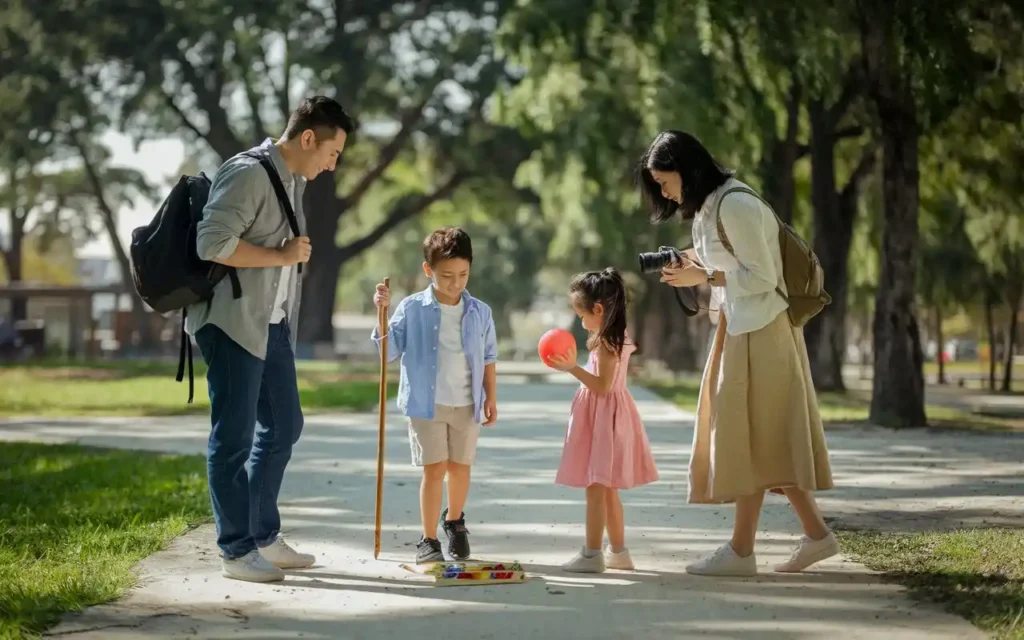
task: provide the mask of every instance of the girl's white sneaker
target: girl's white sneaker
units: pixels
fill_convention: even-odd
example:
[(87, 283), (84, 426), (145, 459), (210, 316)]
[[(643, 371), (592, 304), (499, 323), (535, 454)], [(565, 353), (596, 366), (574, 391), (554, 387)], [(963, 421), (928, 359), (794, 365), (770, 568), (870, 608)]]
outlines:
[(633, 571), (635, 567), (630, 555), (629, 550), (624, 548), (621, 552), (615, 553), (610, 545), (606, 547), (604, 554), (606, 567), (611, 569), (618, 570)]
[(606, 569), (605, 559), (603, 554), (599, 552), (592, 556), (587, 557), (585, 548), (581, 548), (581, 550), (569, 561), (562, 565), (563, 570), (574, 573), (603, 573)]

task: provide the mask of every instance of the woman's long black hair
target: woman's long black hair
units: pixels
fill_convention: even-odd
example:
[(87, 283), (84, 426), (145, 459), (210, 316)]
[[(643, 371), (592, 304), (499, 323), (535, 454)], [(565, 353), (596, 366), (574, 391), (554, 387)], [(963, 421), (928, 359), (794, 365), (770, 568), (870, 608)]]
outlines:
[[(695, 216), (709, 195), (725, 183), (735, 173), (717, 161), (694, 135), (675, 130), (660, 132), (641, 159), (636, 169), (637, 183), (643, 199), (649, 210), (653, 221), (662, 222), (669, 220), (678, 210), (683, 220), (690, 220)], [(669, 172), (677, 172), (682, 178), (682, 203), (678, 204), (663, 197), (661, 187), (652, 177), (650, 169)]]
[(626, 341), (627, 315), (627, 299), (626, 288), (620, 272), (612, 266), (602, 271), (594, 271), (577, 274), (572, 280), (570, 286), (570, 295), (589, 312), (600, 302), (604, 310), (603, 325), (598, 334), (591, 337), (587, 344), (588, 349), (592, 350), (602, 344), (620, 356)]

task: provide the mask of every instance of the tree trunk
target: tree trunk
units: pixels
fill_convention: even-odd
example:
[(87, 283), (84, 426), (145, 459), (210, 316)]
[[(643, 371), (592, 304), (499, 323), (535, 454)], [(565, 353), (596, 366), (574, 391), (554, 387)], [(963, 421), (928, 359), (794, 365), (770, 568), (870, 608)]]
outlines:
[(835, 127), (824, 104), (819, 100), (812, 100), (808, 106), (811, 125), (811, 196), (813, 212), (813, 247), (821, 262), (826, 278), (827, 288), (834, 301), (804, 328), (809, 352), (812, 376), (816, 389), (823, 391), (845, 391), (842, 373), (846, 340), (845, 329), (847, 309), (848, 258), (852, 235), (853, 218), (846, 219), (840, 209), (835, 178)]
[[(3, 253), (8, 278), (10, 283), (20, 283), (23, 279), (23, 252), (25, 216), (19, 215), (17, 207), (11, 207), (9, 219), (10, 229), (10, 248)], [(11, 309), (12, 321), (16, 322), (27, 319), (27, 299), (22, 297), (11, 298)]]
[(811, 129), (810, 147), (812, 172), (811, 180), (813, 219), (813, 247), (824, 268), (826, 288), (834, 300), (804, 328), (808, 346), (812, 376), (816, 389), (823, 391), (844, 391), (843, 368), (847, 346), (848, 289), (849, 257), (854, 225), (858, 213), (861, 184), (874, 168), (875, 156), (873, 148), (866, 149), (844, 188), (837, 194), (835, 172), (835, 149), (838, 139), (836, 126), (845, 111), (845, 103), (842, 99), (830, 108), (820, 100), (812, 100), (808, 106)]
[(985, 299), (985, 319), (989, 350), (988, 390), (994, 391), (996, 382), (996, 334), (994, 316), (995, 297), (992, 292), (986, 292)]
[(338, 196), (334, 172), (324, 172), (310, 183), (306, 189), (304, 207), (308, 235), (311, 241), (312, 249), (310, 261), (305, 265), (297, 344), (334, 343), (332, 320), (339, 274), (344, 258), (336, 244), (340, 217), (346, 205)]
[(935, 337), (938, 346), (937, 351), (938, 377), (938, 384), (942, 385), (946, 384), (944, 351), (944, 339), (942, 327), (942, 318), (940, 306), (936, 304), (933, 307), (933, 317)]
[[(1008, 393), (1012, 390), (1013, 370), (1013, 363), (1016, 347), (1021, 301), (1024, 292), (1022, 288), (1023, 284), (1018, 278), (1017, 282), (1011, 282), (1008, 289), (1007, 300), (1010, 310), (1003, 365), (1003, 376), (1000, 391)], [(1010, 277), (1016, 279), (1015, 275)]]
[(893, 427), (925, 426), (923, 370), (923, 359), (915, 308), (915, 299), (918, 229), (918, 169), (916, 121), (902, 127), (898, 124), (887, 124), (883, 121), (885, 165), (884, 170), (885, 224), (881, 256), (880, 278), (873, 325), (875, 361), (873, 390), (870, 417), (875, 423)]
[(862, 11), (861, 33), (869, 91), (878, 111), (884, 156), (883, 173), (884, 219), (879, 286), (877, 291), (873, 327), (875, 360), (872, 398), (869, 419), (876, 424), (897, 428), (927, 425), (924, 404), (923, 358), (915, 309), (916, 273), (919, 231), (919, 163), (918, 150), (919, 126), (914, 97), (907, 74), (900, 62), (893, 9), (888, 0), (863, 0), (860, 4)]

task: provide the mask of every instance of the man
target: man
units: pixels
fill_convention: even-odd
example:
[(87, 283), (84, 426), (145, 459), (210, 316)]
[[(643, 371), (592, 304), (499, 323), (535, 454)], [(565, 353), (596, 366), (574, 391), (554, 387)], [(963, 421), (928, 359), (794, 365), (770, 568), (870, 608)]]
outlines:
[(251, 151), (267, 156), (275, 167), (289, 197), (302, 235), (295, 238), (268, 174), (256, 158), (242, 154), (227, 160), (215, 175), (203, 217), (197, 228), (198, 257), (236, 268), (243, 296), (235, 300), (227, 277), (218, 284), (211, 302), (194, 305), (187, 309), (187, 331), (195, 337), (208, 368), (207, 378), (210, 401), (212, 429), (208, 446), (208, 477), (224, 577), (255, 582), (270, 582), (284, 579), (283, 569), (313, 566), (314, 556), (297, 552), (283, 539), (277, 500), (285, 469), (303, 426), (296, 376), (292, 337), (297, 324), (301, 287), (296, 266), (309, 260), (311, 249), (302, 208), (304, 185), (323, 171), (332, 171), (355, 124), (340, 104), (329, 98), (317, 96), (303, 102), (291, 115), (281, 140), (268, 139)]

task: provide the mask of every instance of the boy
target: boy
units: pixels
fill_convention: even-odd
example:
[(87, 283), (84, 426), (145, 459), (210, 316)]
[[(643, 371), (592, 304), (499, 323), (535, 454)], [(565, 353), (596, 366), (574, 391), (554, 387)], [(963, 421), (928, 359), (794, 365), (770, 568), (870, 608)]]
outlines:
[[(470, 236), (462, 229), (449, 227), (431, 233), (423, 243), (423, 271), (432, 282), (429, 287), (402, 300), (393, 312), (388, 327), (389, 361), (401, 357), (401, 373), (397, 405), (408, 418), (412, 463), (424, 469), (420, 489), (420, 505), (423, 533), (417, 545), (417, 563), (443, 562), (445, 558), (437, 537), (438, 520), (442, 518), (451, 560), (466, 560), (471, 556), (464, 511), (480, 427), (493, 425), (497, 418), (496, 387), (497, 343), (491, 309), (465, 291), (473, 259)], [(390, 305), (390, 292), (384, 284), (378, 284), (373, 300), (377, 307)], [(444, 482), (447, 474), (448, 507), (441, 513)], [(375, 327), (371, 338), (379, 344), (381, 337)]]

